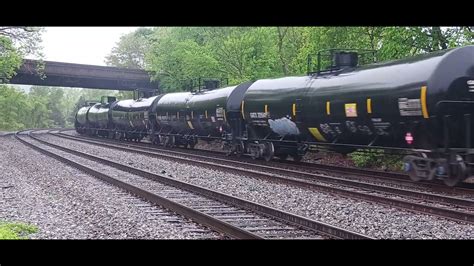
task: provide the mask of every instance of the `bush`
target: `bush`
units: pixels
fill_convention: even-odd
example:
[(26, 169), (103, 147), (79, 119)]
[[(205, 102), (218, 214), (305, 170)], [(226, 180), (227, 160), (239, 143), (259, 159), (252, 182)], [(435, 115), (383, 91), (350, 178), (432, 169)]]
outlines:
[(348, 155), (357, 167), (374, 168), (378, 168), (384, 170), (397, 171), (403, 169), (402, 157), (399, 155), (395, 155), (387, 154), (382, 150), (371, 149), (367, 150), (359, 150)]

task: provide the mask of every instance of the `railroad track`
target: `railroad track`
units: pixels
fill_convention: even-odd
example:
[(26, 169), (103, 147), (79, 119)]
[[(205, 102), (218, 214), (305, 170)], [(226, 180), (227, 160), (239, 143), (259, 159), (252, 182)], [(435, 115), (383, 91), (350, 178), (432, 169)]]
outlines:
[(200, 166), (243, 174), (257, 178), (301, 187), (369, 201), (405, 210), (438, 216), (459, 222), (474, 223), (474, 201), (470, 199), (449, 196), (379, 185), (352, 180), (288, 169), (272, 167), (259, 164), (199, 155), (148, 147), (129, 143), (109, 141), (105, 143), (101, 141), (86, 139), (63, 134), (53, 134), (56, 136), (110, 148), (186, 163)]
[[(296, 162), (287, 160), (283, 161), (275, 159), (270, 162), (250, 159), (247, 155), (240, 157), (229, 157), (234, 161), (238, 161), (256, 163), (273, 167), (290, 169), (307, 172), (315, 174), (328, 175), (340, 174), (347, 178), (362, 180), (368, 182), (377, 182), (395, 186), (401, 186), (413, 189), (431, 190), (435, 193), (460, 194), (470, 195), (474, 196), (474, 184), (462, 183), (456, 187), (448, 187), (441, 182), (434, 180), (431, 182), (424, 181), (420, 182), (413, 182), (405, 173), (388, 172), (370, 169), (366, 169), (351, 167), (303, 162)], [(80, 138), (94, 140), (98, 140), (113, 143), (125, 143), (129, 146), (141, 147), (145, 147), (160, 151), (166, 151), (172, 154), (187, 156), (195, 155), (196, 156), (213, 157), (217, 159), (221, 159), (226, 156), (224, 152), (206, 150), (192, 149), (193, 150), (176, 147), (172, 149), (150, 144), (143, 142), (139, 142), (118, 141), (109, 139), (93, 137), (88, 137), (80, 136)], [(79, 137), (61, 133), (70, 129), (58, 131), (59, 135), (74, 137)]]
[[(141, 198), (189, 218), (194, 221), (232, 238), (256, 239), (297, 238), (325, 239), (329, 238), (344, 239), (371, 239), (371, 237), (334, 226), (289, 213), (263, 205), (187, 183), (118, 163), (109, 160), (70, 149), (42, 140), (29, 133), (25, 137), (33, 141), (27, 141), (17, 133), (15, 137), (24, 144), (64, 163), (70, 165)], [(117, 171), (123, 173), (114, 175), (108, 174)], [(134, 177), (126, 177), (134, 174)]]

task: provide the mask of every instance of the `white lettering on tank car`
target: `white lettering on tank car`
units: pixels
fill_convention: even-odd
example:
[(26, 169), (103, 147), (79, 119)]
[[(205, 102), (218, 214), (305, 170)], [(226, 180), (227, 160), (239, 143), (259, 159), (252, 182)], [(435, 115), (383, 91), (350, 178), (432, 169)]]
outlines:
[(342, 130), (340, 129), (341, 123), (329, 123), (330, 127), (339, 135), (342, 134)]
[(250, 118), (255, 119), (265, 119), (269, 117), (269, 113), (261, 112), (251, 112), (250, 114)]
[(356, 133), (357, 131), (357, 126), (355, 122), (353, 121), (346, 121), (346, 126), (352, 133)]
[(372, 118), (373, 126), (375, 128), (375, 132), (377, 135), (386, 136), (390, 134), (387, 131), (391, 125), (391, 123), (389, 122), (382, 122), (382, 119), (380, 118)]
[(366, 125), (358, 125), (358, 130), (364, 134), (369, 135), (369, 136), (373, 134), (369, 127)]
[(467, 83), (469, 90), (470, 93), (474, 93), (474, 80), (468, 80)]
[(337, 135), (336, 134), (333, 130), (330, 125), (326, 123), (323, 123), (319, 125), (321, 129), (323, 132), (323, 133), (332, 135), (333, 136)]

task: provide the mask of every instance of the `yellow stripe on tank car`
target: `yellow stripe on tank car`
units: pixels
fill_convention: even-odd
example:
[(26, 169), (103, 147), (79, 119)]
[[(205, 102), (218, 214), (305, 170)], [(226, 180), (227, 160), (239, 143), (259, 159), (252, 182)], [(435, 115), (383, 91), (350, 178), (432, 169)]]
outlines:
[(370, 98), (368, 98), (367, 101), (367, 113), (371, 114), (372, 112), (372, 103)]
[(421, 95), (420, 97), (422, 109), (422, 113), (424, 118), (429, 118), (429, 114), (428, 114), (426, 98), (427, 97), (426, 92), (427, 88), (426, 86), (422, 86), (421, 89)]
[(242, 117), (245, 121), (244, 107), (244, 101), (242, 101), (241, 104), (241, 111)]
[(330, 115), (330, 101), (327, 101), (326, 104), (326, 111), (327, 115)]
[(265, 105), (264, 109), (265, 113), (268, 113), (268, 105)]
[(207, 120), (208, 117), (208, 113), (206, 109), (205, 111), (205, 117)]
[(318, 141), (327, 142), (327, 141), (322, 135), (318, 129), (319, 128), (308, 128), (308, 129), (310, 132)]
[(190, 129), (194, 129), (194, 128), (191, 121), (187, 121), (187, 123), (190, 128)]
[(224, 108), (224, 121), (227, 121), (226, 116), (226, 110)]
[(297, 117), (296, 116), (296, 103), (293, 103), (292, 108), (292, 112), (293, 116)]

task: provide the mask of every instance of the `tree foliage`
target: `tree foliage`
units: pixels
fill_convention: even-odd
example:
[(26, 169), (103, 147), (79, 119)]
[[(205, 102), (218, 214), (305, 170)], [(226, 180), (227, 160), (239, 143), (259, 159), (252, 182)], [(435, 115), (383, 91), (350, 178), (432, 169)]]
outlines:
[(37, 27), (21, 27), (15, 26), (1, 27), (0, 25), (0, 35), (11, 40), (14, 44), (19, 53), (23, 56), (28, 55), (34, 55), (38, 57), (42, 57), (41, 46), (41, 35), (45, 28)]
[(33, 55), (39, 58), (42, 58), (41, 47), (40, 48), (42, 28), (32, 27), (4, 27), (0, 26), (0, 83), (4, 83), (10, 79), (14, 75), (16, 70), (21, 66), (22, 58), (27, 55)]
[(150, 29), (146, 28), (140, 28), (134, 32), (124, 35), (120, 39), (116, 47), (113, 48), (111, 52), (106, 58), (106, 64), (112, 66), (128, 68), (145, 69), (145, 54), (148, 49), (149, 43), (148, 36), (154, 32)]
[(100, 101), (101, 96), (114, 96), (122, 98), (117, 91), (67, 88), (33, 86), (28, 93), (18, 88), (4, 85), (0, 85), (0, 130), (10, 131), (19, 130), (27, 128), (69, 127), (74, 126), (75, 116), (78, 109), (84, 105), (86, 101)]
[[(155, 73), (154, 78), (159, 80), (164, 91), (175, 91), (184, 90), (190, 79), (204, 77), (228, 78), (231, 83), (236, 84), (244, 81), (292, 75), (301, 75), (307, 71), (307, 56), (321, 50), (333, 48), (348, 48), (377, 50), (377, 60), (382, 61), (395, 59), (473, 43), (474, 36), (471, 27), (170, 27), (157, 27), (148, 31), (144, 42), (143, 35), (131, 34), (124, 37), (112, 53), (131, 62), (144, 58), (144, 66)], [(128, 44), (136, 42), (148, 44), (137, 49)]]
[(11, 78), (15, 74), (15, 70), (21, 65), (21, 57), (13, 46), (12, 41), (4, 36), (0, 36), (0, 83), (4, 82)]

